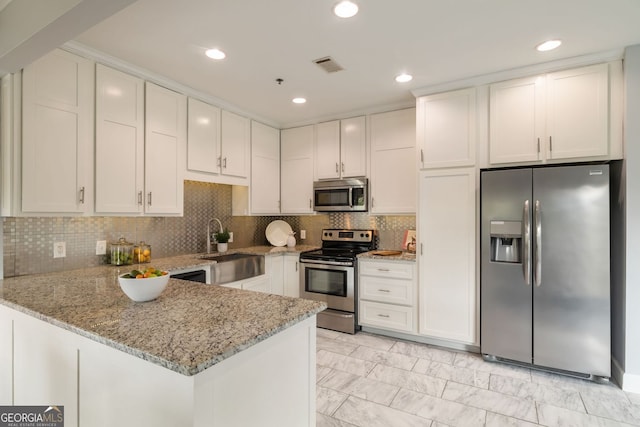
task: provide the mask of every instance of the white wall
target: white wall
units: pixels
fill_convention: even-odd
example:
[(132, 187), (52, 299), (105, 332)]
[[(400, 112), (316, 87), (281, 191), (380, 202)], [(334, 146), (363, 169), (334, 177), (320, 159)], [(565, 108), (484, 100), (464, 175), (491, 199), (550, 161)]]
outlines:
[(626, 150), (625, 157), (626, 186), (625, 193), (626, 215), (626, 240), (624, 298), (625, 308), (624, 355), (619, 355), (622, 360), (618, 360), (624, 370), (623, 389), (640, 393), (640, 269), (637, 265), (640, 261), (640, 45), (635, 45), (626, 49), (624, 62), (625, 72), (625, 120), (624, 129)]

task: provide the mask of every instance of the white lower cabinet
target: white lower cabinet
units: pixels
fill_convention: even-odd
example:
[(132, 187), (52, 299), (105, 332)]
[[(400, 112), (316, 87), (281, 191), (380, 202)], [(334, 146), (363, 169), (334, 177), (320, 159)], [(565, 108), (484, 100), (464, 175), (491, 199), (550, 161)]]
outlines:
[(8, 313), (0, 309), (0, 404), (5, 406), (13, 404), (13, 391), (12, 387), (13, 383), (13, 319)]
[(265, 274), (247, 280), (242, 282), (242, 290), (249, 290), (259, 292), (267, 293), (271, 293), (271, 284), (270, 277), (266, 274)]
[(283, 296), (296, 297), (296, 298), (300, 296), (300, 279), (299, 256), (298, 252), (293, 254), (287, 254), (283, 257), (284, 261), (284, 276), (283, 285), (284, 283)]
[(478, 321), (476, 271), (476, 168), (458, 168), (424, 172), (420, 173), (420, 202), (418, 219), (419, 267), (420, 319), (419, 331), (420, 335), (474, 345), (478, 345), (477, 330)]
[(359, 272), (358, 288), (359, 294), (359, 325), (407, 333), (417, 333), (417, 305), (416, 267), (414, 261), (382, 261), (364, 258), (358, 260)]
[(273, 256), (265, 256), (265, 274), (269, 277), (270, 287), (270, 293), (278, 295), (283, 295), (284, 291), (284, 257), (281, 255), (275, 255)]

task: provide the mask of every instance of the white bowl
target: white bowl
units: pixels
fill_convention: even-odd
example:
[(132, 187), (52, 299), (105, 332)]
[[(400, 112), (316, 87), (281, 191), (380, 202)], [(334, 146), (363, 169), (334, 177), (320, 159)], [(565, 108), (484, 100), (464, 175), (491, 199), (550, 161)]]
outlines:
[(167, 275), (155, 277), (138, 279), (132, 278), (126, 278), (121, 275), (118, 278), (119, 284), (124, 293), (133, 301), (140, 302), (150, 301), (158, 298), (167, 286), (170, 277), (167, 273)]

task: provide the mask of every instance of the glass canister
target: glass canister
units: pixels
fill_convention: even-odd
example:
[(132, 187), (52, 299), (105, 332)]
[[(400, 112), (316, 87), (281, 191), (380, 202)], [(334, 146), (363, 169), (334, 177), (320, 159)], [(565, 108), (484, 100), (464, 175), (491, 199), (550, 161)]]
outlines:
[(133, 253), (134, 245), (126, 240), (123, 236), (116, 242), (112, 242), (110, 245), (110, 259), (112, 265), (131, 265), (133, 262)]
[(149, 263), (151, 260), (151, 246), (146, 244), (144, 241), (140, 241), (140, 243), (134, 247), (133, 253), (134, 255), (134, 263)]

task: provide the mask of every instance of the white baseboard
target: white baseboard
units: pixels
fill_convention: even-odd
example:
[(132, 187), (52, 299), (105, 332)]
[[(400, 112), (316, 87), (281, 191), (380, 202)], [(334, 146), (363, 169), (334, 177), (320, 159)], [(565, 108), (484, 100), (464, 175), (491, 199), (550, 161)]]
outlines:
[(640, 374), (635, 374), (625, 373), (624, 371), (616, 359), (612, 358), (612, 376), (616, 382), (624, 391), (636, 393), (640, 393)]

